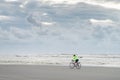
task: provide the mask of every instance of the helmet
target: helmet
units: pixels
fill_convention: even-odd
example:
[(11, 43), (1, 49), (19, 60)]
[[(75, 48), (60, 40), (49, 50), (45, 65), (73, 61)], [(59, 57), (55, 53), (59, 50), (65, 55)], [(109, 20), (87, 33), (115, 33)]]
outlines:
[(77, 56), (75, 54), (72, 56)]

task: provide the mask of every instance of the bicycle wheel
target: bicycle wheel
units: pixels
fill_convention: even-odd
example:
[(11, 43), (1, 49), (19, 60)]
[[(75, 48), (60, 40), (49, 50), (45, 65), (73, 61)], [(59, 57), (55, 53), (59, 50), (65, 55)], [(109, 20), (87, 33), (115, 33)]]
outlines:
[(81, 67), (81, 63), (79, 61), (78, 64), (76, 66), (77, 69), (80, 69)]
[(69, 68), (72, 69), (75, 67), (74, 63), (71, 62), (69, 65)]

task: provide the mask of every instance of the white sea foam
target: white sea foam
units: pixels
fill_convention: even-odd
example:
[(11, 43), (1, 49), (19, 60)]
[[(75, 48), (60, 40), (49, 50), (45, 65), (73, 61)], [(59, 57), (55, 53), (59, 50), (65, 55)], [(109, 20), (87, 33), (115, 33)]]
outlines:
[[(55, 65), (68, 66), (70, 61), (71, 61), (72, 55), (33, 55), (35, 56), (31, 55), (15, 55), (13, 56), (0, 56), (0, 64), (25, 64), (40, 65)], [(80, 61), (83, 67), (84, 66), (94, 66), (109, 67), (120, 67), (120, 55), (79, 55)]]

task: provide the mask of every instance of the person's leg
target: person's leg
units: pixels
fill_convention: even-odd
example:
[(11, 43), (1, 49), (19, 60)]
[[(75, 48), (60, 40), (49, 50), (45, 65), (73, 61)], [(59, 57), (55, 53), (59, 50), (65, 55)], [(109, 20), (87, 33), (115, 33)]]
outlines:
[(79, 58), (78, 60), (77, 58), (75, 63), (78, 65)]
[(77, 60), (74, 62), (78, 63), (79, 59), (75, 59)]

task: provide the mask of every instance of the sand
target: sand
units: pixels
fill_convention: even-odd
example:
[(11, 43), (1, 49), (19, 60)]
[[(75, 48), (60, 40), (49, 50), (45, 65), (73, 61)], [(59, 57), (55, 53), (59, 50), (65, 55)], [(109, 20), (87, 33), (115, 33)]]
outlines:
[(82, 68), (78, 70), (79, 69), (69, 69), (69, 67), (65, 66), (55, 66), (39, 65), (0, 65), (0, 80), (120, 80), (120, 68), (113, 68), (97, 67), (82, 67)]

